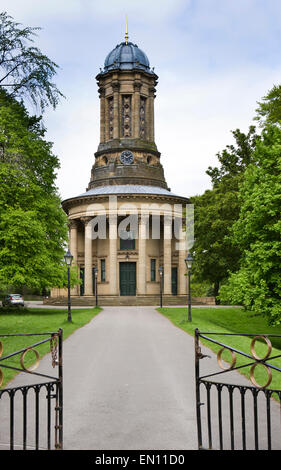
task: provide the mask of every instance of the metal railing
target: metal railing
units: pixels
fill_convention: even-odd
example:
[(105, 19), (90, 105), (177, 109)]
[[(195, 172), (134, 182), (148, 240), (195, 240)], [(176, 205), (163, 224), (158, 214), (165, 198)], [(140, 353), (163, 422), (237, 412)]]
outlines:
[[(195, 333), (195, 370), (198, 449), (236, 450), (281, 449), (281, 389), (268, 389), (272, 381), (272, 371), (281, 372), (281, 368), (271, 363), (274, 360), (280, 358), (281, 354), (270, 357), (273, 348), (269, 337), (281, 338), (281, 335), (257, 334), (202, 333), (197, 329)], [(252, 337), (250, 348), (250, 355), (217, 340), (217, 336), (224, 337), (235, 336)], [(217, 362), (204, 362), (204, 372), (200, 371), (202, 367), (200, 360), (210, 356), (201, 352), (200, 339), (214, 344), (219, 347), (217, 354)], [(255, 347), (257, 341), (264, 341), (268, 349), (262, 358), (257, 355)], [(265, 370), (265, 383), (259, 384), (254, 376), (258, 365)], [(248, 385), (248, 380), (235, 372), (250, 367), (249, 376), (252, 385)], [(226, 350), (230, 356), (227, 365), (223, 357)], [(237, 355), (247, 359), (237, 365)]]
[[(30, 449), (63, 449), (63, 368), (62, 345), (62, 329), (57, 332), (47, 333), (40, 333), (0, 335), (0, 448), (19, 449), (25, 450)], [(38, 379), (38, 383), (27, 384), (1, 389), (4, 379), (4, 371), (8, 369), (24, 373), (28, 378), (36, 376)], [(43, 336), (44, 339), (17, 351), (4, 355), (5, 350), (4, 337), (10, 342), (12, 338), (18, 336)], [(40, 356), (37, 347), (48, 342), (50, 343), (51, 363), (53, 368), (57, 367), (57, 376), (37, 371), (40, 363)], [(35, 362), (30, 366), (26, 365), (26, 355), (34, 354)], [(20, 368), (9, 364), (9, 360), (17, 358), (19, 356)], [(54, 440), (54, 448), (52, 444), (52, 436)]]

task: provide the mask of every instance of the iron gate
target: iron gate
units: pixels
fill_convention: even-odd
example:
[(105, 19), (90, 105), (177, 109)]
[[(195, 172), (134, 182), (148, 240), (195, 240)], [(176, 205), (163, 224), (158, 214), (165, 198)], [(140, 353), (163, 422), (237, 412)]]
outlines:
[[(0, 335), (0, 448), (13, 450), (46, 449), (63, 449), (63, 389), (62, 374), (63, 370), (62, 361), (62, 329), (57, 332), (47, 333), (15, 334)], [(11, 343), (13, 338), (18, 336), (27, 337), (44, 337), (40, 341), (16, 351), (5, 355), (5, 348)], [(41, 361), (37, 347), (50, 342), (51, 364), (45, 362), (46, 373), (36, 372)], [(5, 373), (9, 368), (24, 373), (17, 376), (14, 382), (21, 381), (19, 385), (14, 387), (1, 389)], [(27, 356), (34, 355), (32, 366), (27, 366)], [(50, 367), (57, 368), (57, 376), (50, 375)], [(20, 363), (20, 368), (15, 366), (17, 358)], [(29, 383), (34, 380), (35, 375), (37, 383)], [(30, 362), (33, 357), (29, 357)]]
[[(203, 333), (195, 329), (195, 367), (196, 399), (198, 450), (262, 450), (281, 450), (281, 389), (268, 388), (271, 384), (273, 375), (281, 371), (272, 361), (281, 357), (281, 354), (271, 356), (272, 352), (272, 343), (269, 337), (281, 338), (281, 335), (257, 334)], [(249, 354), (223, 343), (217, 340), (228, 336), (246, 336), (252, 338)], [(201, 338), (207, 346), (209, 341), (217, 346), (217, 361), (207, 354), (203, 354), (200, 343)], [(252, 385), (249, 385), (249, 381), (235, 371), (246, 368), (250, 368), (250, 378)], [(265, 343), (262, 357), (256, 353), (257, 346), (261, 342)], [(257, 380), (255, 375), (258, 369), (264, 369), (265, 375)], [(229, 358), (224, 357), (227, 352)], [(204, 357), (208, 359), (201, 362)], [(220, 382), (215, 381), (219, 377)], [(265, 382), (260, 384), (261, 379)]]

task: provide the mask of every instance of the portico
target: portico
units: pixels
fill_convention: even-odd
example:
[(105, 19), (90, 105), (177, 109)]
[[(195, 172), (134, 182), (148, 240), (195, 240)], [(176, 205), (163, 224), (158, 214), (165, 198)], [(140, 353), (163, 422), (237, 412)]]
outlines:
[[(133, 211), (130, 203), (131, 214), (125, 215), (126, 201), (122, 195), (117, 198), (119, 210), (109, 213), (109, 202), (104, 198), (89, 204), (85, 208), (85, 213), (77, 214), (77, 205), (72, 212), (70, 200), (69, 237), (70, 250), (73, 254), (75, 263), (83, 282), (83, 296), (93, 296), (95, 288), (93, 276), (93, 268), (98, 267), (98, 277), (97, 277), (99, 297), (106, 296), (122, 296), (120, 272), (125, 272), (125, 267), (120, 268), (120, 263), (135, 263), (135, 291), (133, 288), (128, 295), (145, 296), (152, 296), (159, 295), (160, 287), (159, 266), (163, 266), (163, 294), (167, 296), (175, 295), (186, 296), (187, 292), (187, 286), (186, 269), (184, 260), (187, 252), (181, 245), (176, 222), (182, 214), (171, 215), (174, 205), (174, 200), (168, 204), (165, 197), (165, 206), (167, 213), (161, 212), (162, 201), (155, 196), (154, 203), (159, 209), (154, 209), (153, 213), (142, 213), (144, 204), (148, 206), (144, 198), (135, 196), (134, 203), (136, 207)], [(177, 282), (176, 291), (172, 292), (172, 267), (177, 273)], [(72, 296), (80, 296), (81, 292), (79, 285), (72, 290)], [(94, 204), (98, 204), (100, 208), (104, 205), (104, 214), (100, 214), (95, 208)], [(130, 236), (126, 241), (126, 230)], [(97, 237), (98, 233), (103, 235), (103, 238)], [(75, 211), (75, 218), (71, 213)]]

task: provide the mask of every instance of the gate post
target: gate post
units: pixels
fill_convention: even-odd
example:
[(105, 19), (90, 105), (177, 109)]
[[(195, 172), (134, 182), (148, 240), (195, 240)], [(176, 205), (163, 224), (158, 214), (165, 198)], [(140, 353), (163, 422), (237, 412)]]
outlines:
[[(63, 353), (62, 349), (63, 339), (63, 330), (59, 328), (58, 332), (58, 336), (59, 340), (58, 349), (59, 356), (58, 357), (58, 375), (59, 373), (58, 382), (57, 400), (56, 409), (56, 417), (58, 417), (58, 422), (56, 418), (56, 429), (55, 448), (59, 450), (63, 450)], [(59, 438), (57, 443), (57, 428), (58, 430), (58, 436)]]
[(201, 350), (199, 344), (199, 336), (200, 332), (196, 327), (195, 332), (195, 371), (196, 403), (197, 427), (198, 443), (198, 449), (201, 450), (202, 448), (202, 438), (201, 417), (201, 411), (200, 406), (201, 408), (200, 393), (199, 371), (199, 362), (201, 355)]

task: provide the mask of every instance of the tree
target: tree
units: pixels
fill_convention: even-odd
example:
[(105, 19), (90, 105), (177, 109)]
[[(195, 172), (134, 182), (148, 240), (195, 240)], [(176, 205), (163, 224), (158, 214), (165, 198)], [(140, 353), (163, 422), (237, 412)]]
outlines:
[(17, 99), (30, 99), (34, 105), (38, 106), (42, 113), (48, 104), (55, 108), (59, 100), (63, 95), (52, 80), (58, 68), (58, 66), (45, 55), (36, 47), (32, 45), (37, 32), (40, 28), (23, 27), (18, 23), (14, 22), (12, 17), (3, 11), (0, 15), (0, 87), (5, 90), (13, 97)]
[(259, 121), (261, 128), (267, 124), (277, 124), (281, 122), (281, 85), (274, 85), (272, 89), (263, 97), (261, 102), (258, 102), (258, 108), (256, 109), (257, 115), (254, 119)]
[[(253, 152), (256, 146), (256, 143), (260, 136), (256, 132), (255, 126), (250, 126), (247, 134), (245, 134), (238, 129), (231, 132), (235, 140), (235, 145), (227, 145), (225, 149), (217, 154), (217, 156), (220, 166), (216, 167), (208, 167), (207, 173), (211, 178), (213, 187), (217, 186), (220, 182), (224, 179), (242, 176), (249, 163), (251, 163), (253, 159)], [(240, 180), (237, 177), (237, 182)]]
[(214, 286), (214, 296), (218, 296), (221, 283), (227, 279), (229, 272), (238, 269), (241, 253), (239, 246), (234, 245), (230, 237), (230, 229), (239, 216), (240, 206), (238, 198), (239, 188), (246, 168), (253, 159), (253, 152), (259, 138), (255, 131), (255, 127), (251, 126), (247, 134), (242, 133), (238, 128), (232, 132), (236, 144), (227, 146), (222, 152), (217, 154), (220, 165), (214, 168), (209, 167), (206, 173), (211, 177), (213, 189), (207, 191), (202, 195), (191, 198), (195, 211), (195, 241), (193, 249), (194, 259), (194, 271), (195, 279), (202, 281), (208, 281)]
[(213, 285), (215, 298), (219, 293), (219, 289), (221, 282), (227, 278), (230, 269), (237, 269), (240, 256), (240, 252), (239, 248), (233, 245), (229, 237), (229, 229), (239, 214), (236, 185), (231, 188), (229, 184), (220, 183), (212, 190), (208, 190), (202, 195), (191, 198), (191, 202), (194, 204), (195, 238), (195, 242), (193, 247), (194, 261), (194, 270), (195, 279), (202, 281), (208, 281)]
[(221, 291), (221, 299), (231, 299), (233, 303), (238, 303), (244, 305), (246, 309), (265, 315), (271, 324), (279, 324), (281, 320), (281, 226), (280, 214), (281, 200), (281, 129), (275, 125), (267, 124), (263, 130), (261, 139), (257, 144), (255, 155), (256, 164), (250, 164), (245, 172), (244, 180), (239, 193), (239, 200), (241, 204), (240, 214), (232, 229), (232, 242), (240, 246), (243, 252), (240, 269), (231, 275), (227, 284)]
[(40, 125), (40, 119), (29, 116), (24, 106), (15, 100), (5, 92), (0, 90), (0, 214), (0, 284), (2, 288), (9, 285), (17, 287), (24, 286), (41, 288), (45, 287), (66, 285), (66, 270), (63, 262), (63, 258), (67, 236), (67, 218), (61, 207), (60, 201), (55, 184), (56, 172), (59, 167), (59, 162), (57, 158), (52, 152), (52, 144), (43, 139), (44, 131)]

